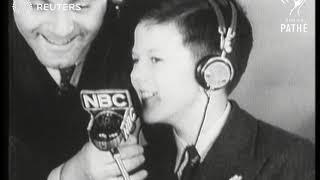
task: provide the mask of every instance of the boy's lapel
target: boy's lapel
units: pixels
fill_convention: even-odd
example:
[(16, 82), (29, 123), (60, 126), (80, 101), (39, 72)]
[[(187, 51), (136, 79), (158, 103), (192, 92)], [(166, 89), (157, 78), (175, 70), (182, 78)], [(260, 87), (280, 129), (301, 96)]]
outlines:
[(253, 179), (258, 173), (265, 161), (266, 160), (255, 157), (255, 153), (257, 128), (257, 122), (248, 114), (244, 111), (240, 109), (238, 105), (233, 101), (231, 101), (232, 108), (226, 123), (217, 139), (211, 148), (203, 162), (201, 166), (199, 174), (202, 178), (200, 179), (229, 179), (246, 180)]

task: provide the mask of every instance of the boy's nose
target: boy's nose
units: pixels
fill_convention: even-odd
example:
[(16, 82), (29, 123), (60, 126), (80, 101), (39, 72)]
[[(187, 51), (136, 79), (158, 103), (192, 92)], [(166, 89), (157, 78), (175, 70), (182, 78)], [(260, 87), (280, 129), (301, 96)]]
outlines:
[(130, 77), (131, 75), (131, 80), (134, 85), (139, 85), (139, 86), (147, 81), (148, 78), (150, 78), (150, 74), (149, 72), (150, 68), (144, 63), (143, 62), (139, 62), (135, 64), (133, 68)]

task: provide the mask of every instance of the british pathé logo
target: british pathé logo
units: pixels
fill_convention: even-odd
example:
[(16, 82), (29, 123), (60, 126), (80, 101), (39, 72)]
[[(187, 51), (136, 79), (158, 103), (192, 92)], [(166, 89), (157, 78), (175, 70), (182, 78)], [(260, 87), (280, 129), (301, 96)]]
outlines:
[(284, 22), (280, 24), (280, 30), (281, 32), (290, 33), (304, 33), (308, 32), (308, 24), (304, 18), (305, 17), (302, 17), (301, 9), (304, 5), (306, 2), (306, 0), (281, 0), (282, 3), (288, 12), (288, 14), (286, 18), (285, 16)]
[(289, 14), (290, 16), (295, 15), (300, 16), (300, 10), (303, 5), (304, 5), (306, 0), (281, 0), (282, 3), (287, 5), (291, 5), (291, 8)]

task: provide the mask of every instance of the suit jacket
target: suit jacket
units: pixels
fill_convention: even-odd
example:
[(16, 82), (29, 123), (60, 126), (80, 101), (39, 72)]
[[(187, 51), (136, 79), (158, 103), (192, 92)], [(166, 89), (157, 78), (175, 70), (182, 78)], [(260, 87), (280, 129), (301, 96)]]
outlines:
[[(295, 135), (256, 119), (238, 106), (236, 102), (231, 101), (232, 108), (227, 120), (220, 134), (212, 146), (204, 160), (196, 170), (194, 179), (199, 180), (227, 180), (236, 175), (241, 176), (243, 180), (308, 180), (315, 179), (315, 156), (314, 145), (310, 142)], [(146, 148), (148, 159), (147, 164), (149, 168), (149, 179), (175, 179), (173, 172), (176, 155), (176, 148), (172, 132), (169, 127), (164, 127), (167, 131), (168, 136), (161, 139), (152, 139), (159, 142), (151, 144)]]
[(109, 17), (105, 17), (105, 21), (102, 25), (100, 32), (92, 44), (89, 52), (84, 63), (78, 86), (67, 93), (60, 93), (59, 88), (47, 71), (45, 67), (41, 64), (18, 31), (12, 18), (9, 24), (9, 31), (10, 35), (9, 39), (10, 51), (9, 73), (10, 81), (10, 130), (9, 147), (10, 159), (9, 163), (10, 167), (10, 179), (24, 179), (41, 180), (46, 179), (50, 171), (73, 156), (82, 146), (88, 139), (87, 130), (86, 130), (90, 115), (82, 108), (80, 100), (80, 90), (85, 89), (123, 88), (132, 90), (129, 78), (130, 67), (128, 58), (130, 46), (127, 41), (123, 41), (114, 23)]

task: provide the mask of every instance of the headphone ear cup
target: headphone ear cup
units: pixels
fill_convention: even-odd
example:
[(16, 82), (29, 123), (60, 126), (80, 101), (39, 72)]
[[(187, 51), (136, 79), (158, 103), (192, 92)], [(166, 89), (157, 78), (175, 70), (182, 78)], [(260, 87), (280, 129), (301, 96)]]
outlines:
[(198, 63), (196, 67), (196, 74), (195, 72), (197, 82), (205, 89), (209, 89), (209, 86), (208, 88), (207, 83), (204, 77), (203, 70), (204, 70), (203, 67), (207, 64), (208, 60), (212, 57), (210, 55), (209, 57), (205, 57), (201, 59)]
[(212, 89), (218, 89), (222, 88), (226, 86), (230, 80), (231, 72), (229, 66), (222, 62), (215, 62), (206, 67), (206, 68), (204, 72), (204, 78), (208, 86)]
[(211, 57), (199, 62), (196, 72), (197, 72), (197, 79), (200, 85), (206, 89), (219, 89), (224, 87), (232, 80), (233, 76), (233, 68), (229, 60), (225, 58), (219, 57)]

